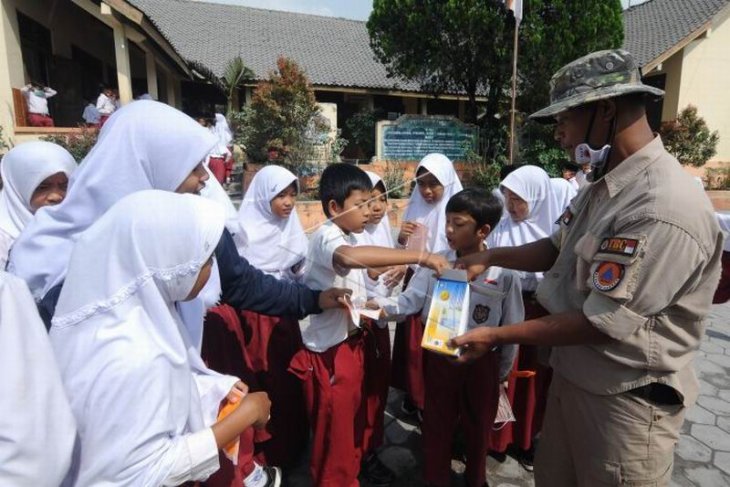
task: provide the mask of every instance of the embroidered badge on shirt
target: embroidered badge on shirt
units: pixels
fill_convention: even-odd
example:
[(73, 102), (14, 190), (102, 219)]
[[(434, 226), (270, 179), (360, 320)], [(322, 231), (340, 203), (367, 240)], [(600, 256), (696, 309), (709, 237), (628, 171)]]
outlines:
[(605, 238), (600, 245), (600, 252), (605, 253), (629, 256), (634, 256), (639, 246), (639, 240), (635, 239), (619, 238)]
[(490, 312), (490, 308), (486, 306), (482, 305), (476, 305), (474, 309), (472, 317), (477, 324), (481, 324), (487, 321)]
[(570, 222), (572, 219), (573, 215), (569, 208), (566, 208), (566, 209), (559, 219), (555, 222), (555, 224), (559, 224), (561, 223), (567, 226), (568, 226)]
[(605, 292), (610, 291), (617, 287), (621, 281), (624, 275), (624, 266), (620, 264), (612, 262), (605, 261), (600, 263), (593, 274), (593, 283), (596, 289)]

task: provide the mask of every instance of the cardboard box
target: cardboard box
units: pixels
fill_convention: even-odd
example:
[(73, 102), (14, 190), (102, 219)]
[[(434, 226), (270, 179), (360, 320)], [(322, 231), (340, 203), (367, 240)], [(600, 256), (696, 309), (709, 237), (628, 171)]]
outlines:
[(470, 291), (466, 270), (447, 270), (437, 281), (433, 290), (433, 294), (422, 341), (422, 348), (453, 357), (459, 357), (460, 349), (447, 347), (447, 343), (450, 339), (465, 333), (468, 328)]

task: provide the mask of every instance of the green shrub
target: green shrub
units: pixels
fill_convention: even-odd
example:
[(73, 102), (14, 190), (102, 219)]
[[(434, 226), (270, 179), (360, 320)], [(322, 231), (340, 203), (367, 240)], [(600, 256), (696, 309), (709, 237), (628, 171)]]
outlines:
[(696, 167), (701, 167), (717, 153), (717, 146), (719, 139), (718, 131), (711, 132), (703, 118), (699, 116), (696, 107), (689, 105), (680, 112), (677, 119), (661, 123), (660, 134), (667, 150), (676, 157), (681, 164)]
[(82, 132), (72, 134), (62, 135), (60, 134), (41, 137), (42, 140), (48, 141), (64, 147), (73, 156), (77, 163), (80, 163), (86, 156), (95, 144), (98, 137), (98, 130), (94, 128), (80, 127)]

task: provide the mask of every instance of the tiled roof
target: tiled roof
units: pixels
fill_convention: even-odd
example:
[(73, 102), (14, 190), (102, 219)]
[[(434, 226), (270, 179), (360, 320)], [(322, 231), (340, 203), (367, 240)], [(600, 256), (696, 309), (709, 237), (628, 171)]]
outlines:
[(690, 34), (698, 29), (713, 18), (719, 11), (729, 4), (730, 0), (651, 0), (642, 4), (627, 9), (623, 15), (625, 31), (624, 47), (634, 55), (641, 66), (647, 65), (678, 44)]
[(313, 85), (411, 91), (421, 91), (417, 83), (388, 78), (385, 67), (376, 60), (369, 44), (369, 36), (364, 22), (346, 19), (261, 9), (234, 5), (184, 0), (126, 0), (146, 14), (183, 58), (200, 63), (218, 75), (222, 74), (227, 63), (239, 54), (246, 65), (254, 71), (257, 79), (264, 79), (275, 66), (279, 55), (285, 55), (303, 66)]

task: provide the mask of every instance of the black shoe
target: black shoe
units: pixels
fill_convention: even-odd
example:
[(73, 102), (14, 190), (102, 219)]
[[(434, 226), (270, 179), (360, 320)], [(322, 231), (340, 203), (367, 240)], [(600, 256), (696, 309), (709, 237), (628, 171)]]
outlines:
[(396, 477), (394, 473), (379, 459), (377, 455), (373, 453), (367, 456), (362, 463), (361, 474), (368, 484), (375, 486), (388, 486), (395, 481)]
[(409, 397), (405, 396), (403, 400), (400, 408), (402, 413), (408, 416), (414, 415), (417, 413), (418, 409)]
[(518, 457), (518, 461), (522, 467), (526, 470), (530, 472), (534, 472), (534, 448), (530, 448), (529, 450), (520, 450), (520, 453)]
[(264, 487), (280, 487), (282, 480), (282, 475), (281, 471), (279, 467), (265, 466), (261, 466), (267, 476), (267, 481)]
[(506, 459), (507, 455), (505, 452), (489, 451), (488, 455), (490, 456), (499, 463), (503, 463)]

